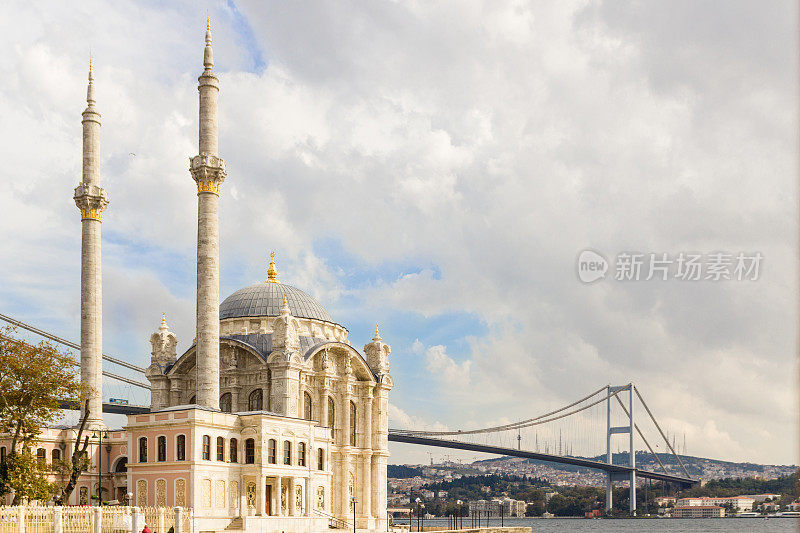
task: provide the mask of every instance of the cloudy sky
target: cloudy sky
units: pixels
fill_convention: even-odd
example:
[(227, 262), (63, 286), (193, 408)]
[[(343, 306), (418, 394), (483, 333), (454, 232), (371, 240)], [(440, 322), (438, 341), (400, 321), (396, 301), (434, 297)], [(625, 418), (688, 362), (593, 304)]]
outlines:
[[(220, 150), (228, 165), (220, 212), (223, 296), (266, 277), (268, 251), (276, 250), (280, 279), (310, 292), (347, 328), (356, 347), (367, 342), (376, 321), (391, 347), (393, 427), (474, 427), (533, 416), (608, 384), (636, 383), (669, 433), (686, 437), (688, 453), (726, 459), (797, 464), (797, 56), (796, 6), (791, 2), (539, 2), (507, 1), (415, 2), (211, 2), (199, 6), (191, 2), (10, 2), (0, 19), (0, 147), (6, 176), (0, 202), (0, 310), (67, 338), (78, 340), (80, 219), (71, 194), (80, 177), (81, 125), (89, 50), (95, 58), (98, 107), (102, 115), (102, 178), (111, 200), (103, 223), (104, 351), (144, 365), (149, 359), (148, 338), (165, 310), (183, 351), (194, 338), (196, 195), (187, 160), (196, 153), (197, 79), (201, 69), (206, 7), (213, 18), (216, 70), (220, 79)], [(615, 259), (622, 252), (669, 254), (762, 253), (758, 280), (648, 280), (614, 280)], [(612, 262), (607, 278), (585, 285), (576, 274), (576, 258), (583, 249), (597, 250)], [(395, 446), (395, 462), (427, 460), (426, 450)], [(132, 393), (116, 384), (106, 396)]]

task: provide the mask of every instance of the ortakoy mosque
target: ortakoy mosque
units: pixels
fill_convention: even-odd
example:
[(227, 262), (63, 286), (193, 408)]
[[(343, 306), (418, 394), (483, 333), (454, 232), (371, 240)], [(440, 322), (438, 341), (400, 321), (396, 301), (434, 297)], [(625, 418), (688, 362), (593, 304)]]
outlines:
[[(265, 280), (236, 291), (220, 303), (218, 205), (221, 186), (226, 177), (225, 164), (219, 156), (217, 118), (219, 83), (214, 73), (210, 24), (206, 34), (203, 72), (199, 78), (199, 154), (191, 158), (190, 173), (197, 185), (198, 207), (197, 276), (197, 324), (195, 344), (178, 357), (177, 340), (164, 319), (151, 337), (152, 355), (146, 375), (151, 385), (151, 413), (130, 415), (125, 429), (109, 431), (101, 446), (90, 446), (92, 464), (100, 466), (82, 476), (69, 504), (85, 504), (101, 489), (104, 499), (123, 499), (132, 492), (132, 505), (193, 507), (197, 530), (250, 529), (280, 531), (327, 531), (331, 515), (351, 522), (354, 515), (358, 529), (385, 531), (388, 442), (388, 394), (392, 387), (388, 361), (390, 349), (377, 333), (360, 353), (348, 340), (348, 330), (334, 319), (314, 298), (297, 288), (280, 282), (273, 257)], [(96, 105), (91, 66), (86, 109), (83, 113), (83, 174), (74, 196), (82, 221), (81, 302), (81, 377), (91, 387), (89, 427), (102, 427), (102, 318), (100, 250), (101, 216), (109, 197), (100, 185), (99, 114)], [(36, 455), (46, 461), (70, 456), (75, 442), (75, 428), (47, 429)]]

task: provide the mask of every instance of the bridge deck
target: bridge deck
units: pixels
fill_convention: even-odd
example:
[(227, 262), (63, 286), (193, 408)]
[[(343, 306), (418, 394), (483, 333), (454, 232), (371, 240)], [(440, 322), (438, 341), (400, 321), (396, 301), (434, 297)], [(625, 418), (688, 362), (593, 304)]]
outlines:
[[(487, 445), (475, 444), (457, 441), (415, 436), (389, 431), (388, 441), (481, 452), (507, 456), (521, 457), (561, 464), (565, 464), (610, 472), (616, 474), (623, 474), (630, 473), (632, 469), (628, 466), (610, 464), (593, 460), (574, 457), (568, 457)], [(678, 483), (682, 485), (692, 485), (700, 482), (695, 479), (643, 470), (636, 468), (635, 471), (638, 477)]]
[[(488, 445), (475, 444), (457, 441), (414, 436), (389, 430), (388, 440), (394, 442), (467, 450), (506, 456), (520, 457), (605, 471), (618, 475), (628, 474), (632, 470), (629, 466), (609, 464), (595, 460), (573, 457), (569, 457)], [(686, 486), (696, 484), (700, 480), (645, 470), (635, 468), (638, 477), (677, 483)], [(104, 403), (102, 412), (127, 415), (149, 413), (150, 409), (146, 406)], [(63, 403), (61, 407), (65, 409), (79, 409), (78, 403), (69, 404)]]
[[(104, 413), (129, 415), (134, 414), (150, 413), (150, 407), (146, 406), (125, 404), (108, 403), (104, 402), (102, 408)], [(59, 404), (61, 409), (72, 410), (79, 410), (80, 406), (78, 402), (67, 402), (63, 401)]]

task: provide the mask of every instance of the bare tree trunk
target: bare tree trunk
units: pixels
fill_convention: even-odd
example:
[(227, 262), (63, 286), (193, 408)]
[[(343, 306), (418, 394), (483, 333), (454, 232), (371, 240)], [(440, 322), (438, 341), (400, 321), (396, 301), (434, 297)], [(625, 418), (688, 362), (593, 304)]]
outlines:
[(85, 436), (82, 445), (81, 441), (87, 420), (90, 414), (89, 405), (89, 401), (86, 399), (84, 413), (79, 428), (71, 460), (71, 470), (69, 480), (59, 496), (55, 500), (56, 505), (63, 505), (68, 502), (80, 476), (83, 472), (84, 468), (84, 455), (88, 446), (89, 436)]

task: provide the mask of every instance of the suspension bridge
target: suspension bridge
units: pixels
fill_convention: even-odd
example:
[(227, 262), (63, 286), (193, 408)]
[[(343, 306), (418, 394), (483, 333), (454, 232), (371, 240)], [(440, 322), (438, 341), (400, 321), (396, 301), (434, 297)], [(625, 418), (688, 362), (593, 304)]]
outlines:
[[(595, 471), (605, 476), (607, 511), (613, 508), (613, 483), (622, 481), (629, 486), (629, 512), (636, 513), (636, 491), (639, 480), (659, 481), (685, 487), (700, 482), (691, 476), (672, 443), (647, 404), (638, 388), (632, 383), (619, 386), (607, 385), (576, 401), (532, 418), (495, 426), (471, 429), (430, 431), (389, 428), (388, 440), (394, 442), (521, 458)], [(103, 412), (124, 415), (146, 413), (150, 410), (146, 397), (138, 405), (122, 398), (103, 403)], [(0, 313), (0, 320), (60, 344), (79, 350), (79, 345)], [(149, 393), (150, 386), (143, 381), (104, 370), (104, 378), (126, 384), (127, 391), (119, 396), (127, 396), (135, 389)], [(647, 469), (636, 465), (636, 438), (646, 447), (654, 461)], [(102, 359), (143, 377), (145, 369), (104, 353)], [(64, 403), (64, 409), (77, 409), (78, 405)], [(614, 444), (621, 459), (614, 463)], [(644, 412), (640, 422), (635, 415), (641, 407)]]

